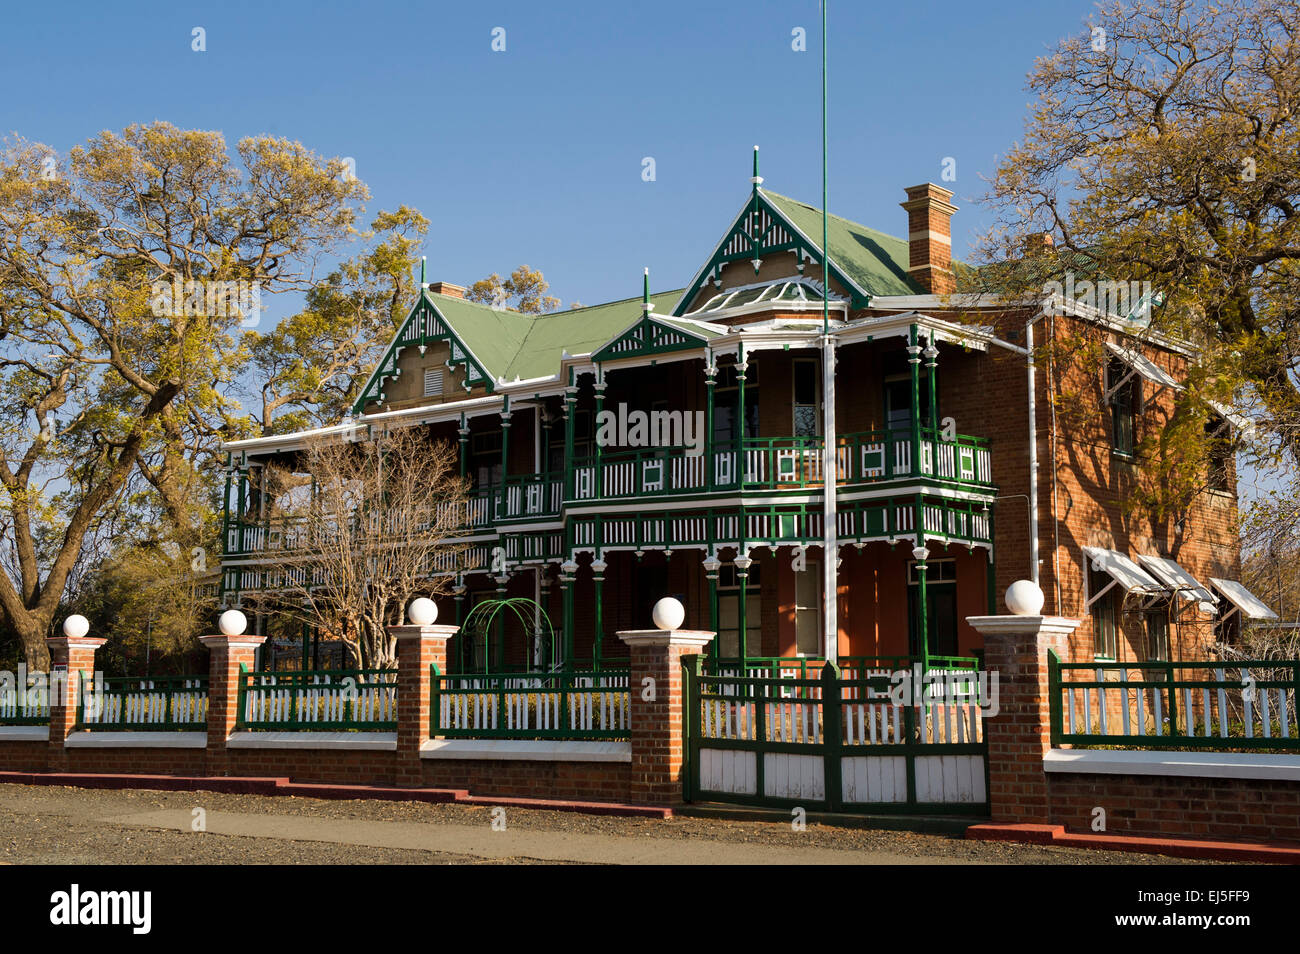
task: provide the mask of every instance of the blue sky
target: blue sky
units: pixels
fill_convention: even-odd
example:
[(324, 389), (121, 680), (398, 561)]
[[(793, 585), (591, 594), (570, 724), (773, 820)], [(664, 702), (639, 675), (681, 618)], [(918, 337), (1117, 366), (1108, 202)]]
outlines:
[[(35, 3), (10, 6), (0, 44), (0, 73), (6, 90), (28, 92), (5, 100), (0, 128), (64, 151), (103, 129), (162, 119), (186, 127), (221, 130), (231, 145), (245, 135), (267, 133), (299, 140), (321, 154), (355, 158), (357, 174), (372, 188), (371, 211), (407, 203), (430, 217), (429, 278), (465, 283), (525, 262), (543, 270), (561, 300), (593, 303), (639, 294), (641, 267), (650, 266), (655, 289), (681, 286), (708, 253), (747, 195), (751, 146), (759, 144), (767, 187), (820, 204), (819, 11), (817, 0), (623, 3), (605, 2), (399, 3)], [(903, 186), (939, 178), (944, 157), (957, 160), (954, 254), (962, 257), (985, 220), (975, 201), (996, 158), (1020, 133), (1028, 97), (1023, 80), (1035, 57), (1084, 24), (1090, 4), (1015, 0), (998, 4), (918, 1), (891, 4), (830, 0), (830, 210), (893, 234), (904, 233)], [(794, 28), (807, 30), (807, 52), (791, 50)], [(206, 52), (190, 49), (194, 27), (206, 30)], [(655, 159), (655, 182), (642, 181), (643, 158)], [(491, 50), (495, 27), (505, 29), (505, 52)]]
[[(561, 301), (594, 303), (638, 295), (644, 265), (657, 291), (684, 285), (708, 254), (748, 194), (752, 145), (760, 145), (766, 187), (820, 205), (820, 10), (817, 0), (665, 0), (652, 4), (605, 2), (358, 3), (228, 2), (10, 4), (0, 42), (0, 78), (6, 91), (0, 131), (44, 142), (62, 153), (101, 130), (161, 119), (183, 127), (221, 130), (231, 145), (244, 136), (264, 133), (296, 139), (322, 155), (350, 157), (372, 191), (371, 212), (405, 203), (430, 217), (429, 278), (465, 284), (524, 262), (542, 269)], [(830, 11), (830, 209), (893, 235), (905, 232), (902, 187), (940, 178), (944, 158), (956, 159), (954, 255), (965, 258), (974, 236), (990, 223), (977, 201), (998, 158), (1020, 135), (1029, 102), (1024, 76), (1060, 37), (1082, 30), (1092, 4), (1046, 0), (1001, 0), (997, 4), (926, 0), (890, 4), (832, 0)], [(280, 296), (267, 307), (271, 321), (292, 312), (297, 302)], [(792, 30), (806, 30), (807, 51), (792, 50)], [(206, 51), (191, 50), (194, 27), (205, 30)], [(505, 29), (505, 51), (493, 52), (493, 30)], [(655, 181), (641, 178), (645, 157), (655, 161)]]

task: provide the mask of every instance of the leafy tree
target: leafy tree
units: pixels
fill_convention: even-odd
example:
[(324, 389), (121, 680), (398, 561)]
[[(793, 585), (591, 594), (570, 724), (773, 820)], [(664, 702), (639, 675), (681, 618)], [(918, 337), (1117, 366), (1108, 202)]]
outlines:
[(474, 283), (466, 292), (465, 297), (470, 300), (525, 313), (542, 314), (556, 310), (560, 304), (560, 299), (545, 294), (549, 287), (540, 270), (531, 269), (528, 265), (521, 265), (514, 270), (508, 279), (502, 280), (499, 274), (495, 273)]
[(19, 138), (0, 149), (0, 382), (7, 399), (0, 411), (0, 518), (4, 542), (0, 555), (0, 620), (16, 632), (32, 669), (47, 665), (45, 638), (88, 541), (112, 536), (135, 492), (133, 477), (142, 478), (170, 521), (199, 535), (210, 503), (203, 469), (235, 410), (230, 388), (247, 358), (242, 332), (253, 316), (258, 294), (310, 287), (313, 258), (352, 234), (357, 204), (367, 193), (339, 161), (319, 158), (297, 143), (265, 136), (243, 139), (231, 157), (220, 134), (156, 123), (95, 136), (60, 165), (48, 147)]
[(256, 337), (251, 346), (253, 374), (258, 390), (260, 429), (263, 434), (284, 433), (336, 422), (349, 412), (359, 390), (378, 361), (386, 344), (410, 312), (417, 293), (412, 280), (418, 246), (428, 230), (428, 219), (404, 205), (394, 212), (380, 212), (364, 237), (373, 243), (363, 252), (339, 265), (325, 280), (308, 291), (305, 310), (282, 321), (277, 327)]
[(277, 570), (282, 576), (264, 590), (245, 594), (246, 604), (338, 631), (363, 667), (395, 666), (395, 645), (385, 627), (400, 622), (407, 603), (418, 595), (435, 596), (449, 592), (454, 579), (448, 574), (462, 568), (466, 545), (455, 541), (465, 533), (466, 510), (465, 481), (459, 476), (458, 453), (448, 442), (431, 442), (426, 428), (408, 427), (378, 432), (373, 438), (352, 441), (312, 441), (298, 462), (298, 470), (312, 475), (308, 485), (299, 474), (279, 469), (267, 475), (273, 521), (284, 528), (285, 548), (278, 555)]
[(1154, 437), (1147, 455), (1170, 466), (1156, 483), (1167, 505), (1195, 493), (1213, 449), (1205, 425), (1208, 400), (1245, 402), (1262, 422), (1260, 454), (1300, 462), (1300, 161), (1300, 7), (1298, 0), (1227, 0), (1213, 5), (1192, 0), (1107, 0), (1085, 30), (1062, 41), (1053, 53), (1038, 60), (1027, 83), (1038, 98), (1027, 119), (1025, 137), (1002, 160), (987, 195), (999, 222), (982, 243), (981, 257), (989, 263), (1020, 258), (1025, 234), (1046, 232), (1055, 239), (1055, 250), (1034, 258), (1034, 268), (981, 269), (1010, 293), (1042, 291), (1044, 282), (1075, 272), (1079, 277), (1148, 282), (1164, 299), (1150, 317), (1150, 333), (1167, 333), (1195, 343), (1201, 350), (1174, 427)]

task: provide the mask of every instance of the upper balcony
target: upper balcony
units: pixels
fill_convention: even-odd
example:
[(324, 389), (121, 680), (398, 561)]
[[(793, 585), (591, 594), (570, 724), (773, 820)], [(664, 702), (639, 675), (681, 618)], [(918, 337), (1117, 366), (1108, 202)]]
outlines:
[[(589, 505), (604, 501), (689, 498), (707, 494), (756, 494), (767, 497), (824, 489), (821, 437), (765, 437), (718, 444), (703, 452), (692, 454), (688, 448), (666, 447), (604, 453), (574, 459), (570, 469), (571, 489), (566, 494), (566, 473), (543, 473), (509, 476), (504, 482), (471, 490), (464, 502), (464, 526), (472, 533), (502, 524), (556, 521), (565, 505)], [(960, 434), (949, 440), (933, 429), (922, 429), (917, 461), (911, 431), (894, 429), (840, 435), (837, 444), (837, 484), (840, 494), (857, 488), (940, 484), (991, 497), (994, 493), (988, 440)], [(225, 554), (231, 555), (294, 550), (303, 544), (293, 522), (273, 519), (262, 523), (229, 522)]]

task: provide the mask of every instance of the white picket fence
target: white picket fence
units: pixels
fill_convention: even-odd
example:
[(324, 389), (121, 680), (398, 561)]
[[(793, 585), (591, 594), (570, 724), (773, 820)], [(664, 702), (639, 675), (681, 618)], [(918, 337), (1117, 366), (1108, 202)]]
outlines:
[(262, 673), (245, 674), (243, 722), (263, 728), (280, 725), (288, 729), (297, 724), (346, 728), (357, 723), (395, 723), (397, 719), (397, 672), (389, 671), (365, 674), (295, 672), (290, 674)]
[(441, 677), (436, 710), (436, 724), (430, 728), (433, 734), (520, 736), (541, 732), (553, 736), (595, 734), (619, 735), (630, 732), (630, 700), (627, 674), (594, 673), (589, 675), (563, 674), (529, 677), (459, 676)]

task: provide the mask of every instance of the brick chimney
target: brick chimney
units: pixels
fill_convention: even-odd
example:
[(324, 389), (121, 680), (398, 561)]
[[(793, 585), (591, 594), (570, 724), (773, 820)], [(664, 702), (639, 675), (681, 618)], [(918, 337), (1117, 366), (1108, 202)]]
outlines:
[(949, 202), (954, 193), (930, 182), (904, 189), (909, 199), (900, 205), (908, 212), (909, 274), (932, 294), (950, 294), (956, 290), (956, 280), (951, 268), (951, 216), (958, 209)]
[(464, 298), (465, 288), (445, 281), (430, 282), (427, 287), (430, 292), (456, 298)]

